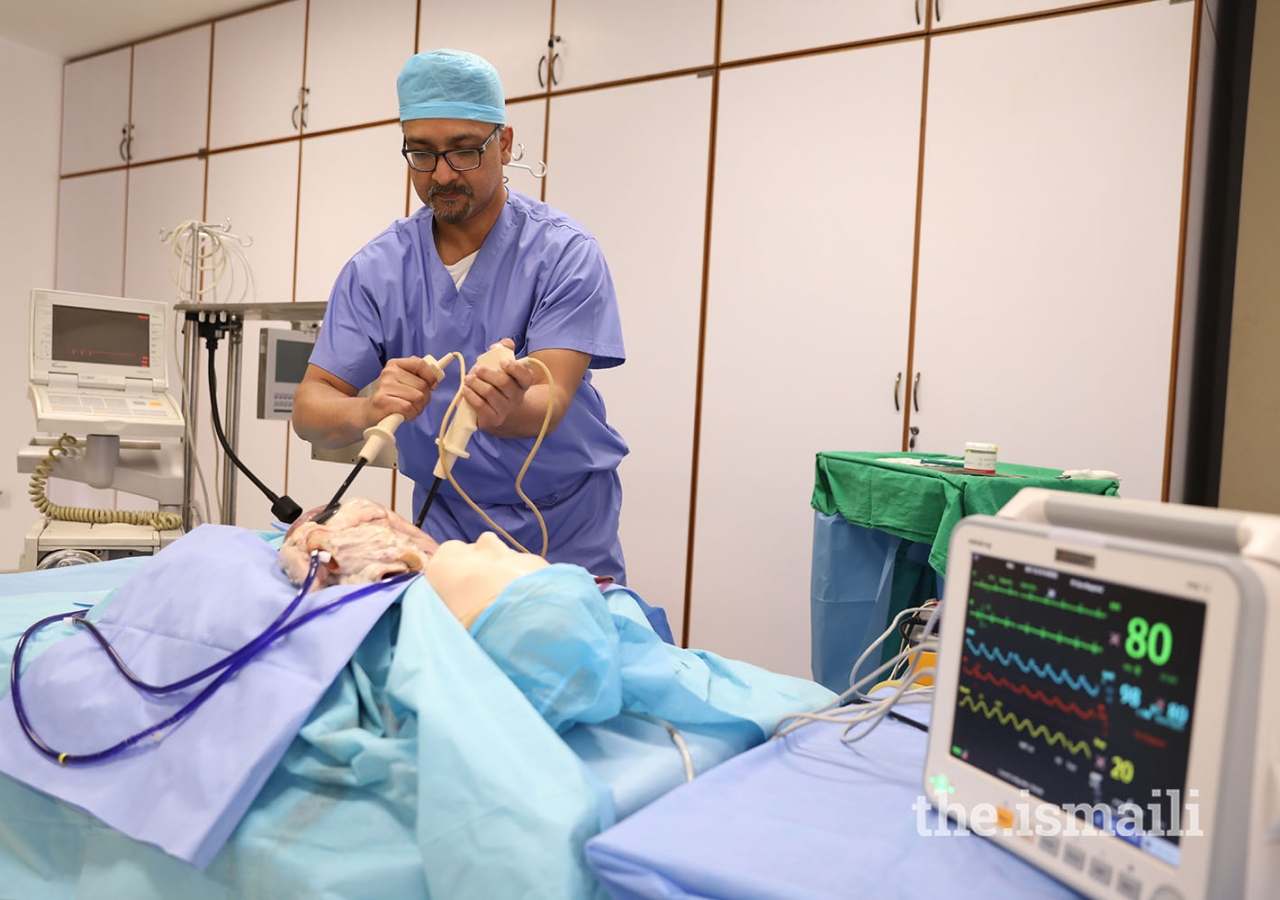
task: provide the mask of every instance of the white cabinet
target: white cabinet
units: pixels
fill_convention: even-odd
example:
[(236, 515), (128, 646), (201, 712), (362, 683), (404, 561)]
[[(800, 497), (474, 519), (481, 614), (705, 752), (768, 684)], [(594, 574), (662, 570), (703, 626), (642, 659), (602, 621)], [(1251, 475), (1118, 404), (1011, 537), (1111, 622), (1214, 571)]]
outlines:
[(959, 453), (967, 440), (996, 442), (1005, 461), (1064, 468), (1103, 468), (1119, 472), (1123, 495), (1159, 500), (1163, 473), (1177, 277), (1193, 4), (1147, 3), (937, 37), (932, 48), (914, 361), (920, 374), (918, 450)]
[(189, 290), (182, 290), (175, 284), (170, 267), (172, 244), (161, 241), (162, 233), (170, 232), (184, 221), (202, 219), (204, 205), (205, 160), (191, 158), (131, 168), (129, 173), (124, 286), (124, 296), (172, 303), (180, 296), (183, 301), (188, 300)]
[(721, 76), (705, 346), (689, 644), (791, 674), (809, 676), (809, 609), (814, 461), (818, 451), (851, 448), (897, 448), (904, 422), (895, 405), (895, 383), (906, 364), (914, 245), (924, 43), (919, 39), (725, 71)]
[[(548, 156), (553, 166), (547, 177), (547, 201), (581, 222), (598, 240), (608, 261), (619, 301), (628, 360), (622, 367), (593, 372), (593, 380), (605, 399), (609, 419), (632, 447), (620, 470), (624, 493), (620, 531), (630, 582), (651, 604), (664, 606), (677, 639), (682, 630), (687, 549), (707, 180), (711, 79), (691, 76), (552, 98)], [(682, 135), (680, 165), (663, 165), (662, 203), (653, 202), (654, 183), (635, 174), (654, 170), (653, 160), (670, 150), (667, 135)]]
[(919, 32), (924, 28), (928, 0), (874, 0), (852, 3), (847, 0), (724, 0), (721, 39), (721, 60), (726, 62), (787, 52)]
[(302, 301), (327, 300), (341, 268), (361, 247), (405, 214), (408, 189), (407, 167), (400, 153), (402, 137), (399, 125), (395, 124), (305, 139), (302, 146), (297, 247), (297, 273), (295, 299)]
[(135, 163), (194, 154), (206, 146), (209, 96), (209, 72), (212, 26), (206, 25), (137, 44), (134, 48), (130, 143), (126, 146), (130, 160)]
[[(252, 241), (242, 251), (253, 278), (249, 298), (267, 302), (286, 302), (292, 299), (299, 151), (298, 143), (288, 142), (211, 155), (208, 162), (207, 221), (218, 223), (230, 222), (232, 232)], [(258, 340), (262, 327), (290, 327), (285, 323), (251, 321), (245, 324), (242, 349), (241, 413), (239, 419), (238, 454), (254, 474), (276, 493), (284, 493), (286, 452), (289, 440), (289, 422), (256, 418)], [(250, 528), (266, 528), (271, 520), (270, 502), (247, 478), (238, 473), (235, 523)], [(201, 446), (207, 445), (213, 435), (201, 436)]]
[(546, 92), (548, 41), (551, 25), (551, 0), (469, 0), (465, 3), (448, 3), (436, 4), (420, 16), (418, 31), (418, 47), (421, 52), (445, 47), (477, 53), (492, 64), (500, 76), (507, 100)]
[[(399, 152), (401, 141), (400, 125), (394, 124), (303, 139), (297, 256), (296, 300), (303, 301), (327, 300), (338, 273), (354, 253), (405, 213), (408, 188), (407, 168)], [(349, 471), (349, 466), (310, 459), (310, 445), (291, 434), (288, 455), (288, 492), (305, 509), (328, 502)], [(371, 469), (362, 472), (351, 496), (363, 496), (388, 506), (391, 502), (391, 470)]]
[(68, 64), (64, 68), (62, 148), (61, 173), (65, 175), (125, 165), (129, 115), (132, 48), (125, 48)]
[(398, 118), (396, 76), (413, 51), (417, 9), (416, 0), (365, 0), (357, 5), (344, 0), (310, 0), (307, 30), (306, 75), (308, 113), (305, 120), (306, 131), (316, 132)]
[(214, 26), (214, 40), (209, 138), (210, 148), (224, 148), (289, 137), (298, 133), (306, 111), (303, 107), (303, 58), (305, 31), (306, 0), (289, 1), (217, 21)]
[(123, 288), (127, 171), (120, 170), (62, 179), (59, 188), (59, 202), (56, 289), (119, 296)]
[(714, 64), (716, 0), (650, 0), (644, 3), (604, 2), (597, 0), (558, 0), (555, 9), (556, 40), (552, 70), (552, 88), (563, 89)]
[(1007, 18), (1093, 5), (1096, 0), (930, 0), (933, 7), (932, 11), (934, 27), (946, 27)]

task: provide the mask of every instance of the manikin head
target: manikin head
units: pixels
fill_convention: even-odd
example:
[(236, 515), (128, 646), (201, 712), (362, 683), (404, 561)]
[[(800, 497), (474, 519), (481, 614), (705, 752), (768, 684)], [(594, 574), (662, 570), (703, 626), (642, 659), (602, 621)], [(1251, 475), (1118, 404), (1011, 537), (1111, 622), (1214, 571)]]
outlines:
[(547, 561), (539, 556), (519, 552), (511, 548), (492, 532), (485, 532), (473, 543), (451, 540), (442, 544), (425, 564), (422, 571), (428, 582), (457, 618), (467, 626), (510, 584), (518, 578), (547, 567)]

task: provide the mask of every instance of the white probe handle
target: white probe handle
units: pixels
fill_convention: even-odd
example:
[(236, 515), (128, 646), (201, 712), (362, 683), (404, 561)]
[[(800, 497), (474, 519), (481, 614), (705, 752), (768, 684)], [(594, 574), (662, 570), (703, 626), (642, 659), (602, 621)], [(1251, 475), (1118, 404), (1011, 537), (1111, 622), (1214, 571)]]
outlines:
[[(360, 448), (360, 458), (367, 463), (372, 463), (385, 446), (396, 446), (396, 430), (405, 419), (400, 413), (392, 413), (376, 425), (372, 425), (364, 430), (364, 446)], [(431, 367), (435, 374), (437, 384), (444, 380), (444, 371), (433, 356), (424, 356), (421, 360)]]
[[(478, 427), (475, 409), (468, 403), (463, 401), (458, 403), (454, 416), (443, 438), (436, 441), (440, 451), (440, 457), (433, 472), (435, 478), (444, 478), (446, 457), (451, 469), (455, 458), (470, 458), (466, 448), (470, 439)], [(479, 356), (474, 366), (486, 366), (498, 368), (504, 360), (515, 360), (514, 352), (505, 346), (498, 344)]]
[(404, 420), (404, 416), (400, 414), (392, 414), (385, 417), (375, 425), (368, 428), (364, 431), (365, 442), (358, 456), (367, 463), (373, 463), (386, 445), (395, 446), (394, 432)]

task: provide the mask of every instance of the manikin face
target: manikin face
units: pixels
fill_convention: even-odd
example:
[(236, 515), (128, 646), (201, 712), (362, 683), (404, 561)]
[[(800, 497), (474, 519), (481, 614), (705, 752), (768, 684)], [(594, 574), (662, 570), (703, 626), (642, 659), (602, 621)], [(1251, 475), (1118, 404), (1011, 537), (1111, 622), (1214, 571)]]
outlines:
[(515, 579), (547, 567), (548, 563), (541, 557), (516, 551), (491, 532), (484, 532), (474, 544), (451, 540), (442, 544), (424, 566), (423, 575), (457, 618), (464, 621), (478, 613)]
[[(438, 221), (450, 225), (459, 225), (505, 200), (502, 182), (502, 165), (509, 160), (512, 135), (511, 128), (502, 128), (481, 154), (479, 168), (458, 172), (442, 157), (437, 158), (434, 171), (424, 172), (410, 169), (413, 185), (419, 197), (431, 210)], [(487, 123), (452, 119), (417, 119), (402, 122), (406, 150), (443, 152), (458, 149), (477, 149), (484, 146), (499, 126)]]

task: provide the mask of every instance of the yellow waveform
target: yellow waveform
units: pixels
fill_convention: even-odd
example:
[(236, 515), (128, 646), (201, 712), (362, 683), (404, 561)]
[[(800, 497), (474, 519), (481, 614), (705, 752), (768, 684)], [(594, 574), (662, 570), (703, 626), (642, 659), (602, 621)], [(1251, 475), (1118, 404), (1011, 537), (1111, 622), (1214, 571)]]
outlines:
[(1008, 712), (988, 705), (984, 699), (974, 701), (971, 695), (966, 694), (960, 699), (959, 707), (967, 707), (989, 719), (998, 718), (1001, 725), (1014, 724), (1014, 731), (1026, 731), (1030, 737), (1043, 739), (1049, 746), (1058, 743), (1074, 755), (1079, 753), (1091, 758), (1088, 740), (1072, 741), (1061, 731), (1051, 731), (1043, 724), (1034, 724), (1028, 719), (1023, 718), (1012, 712)]

